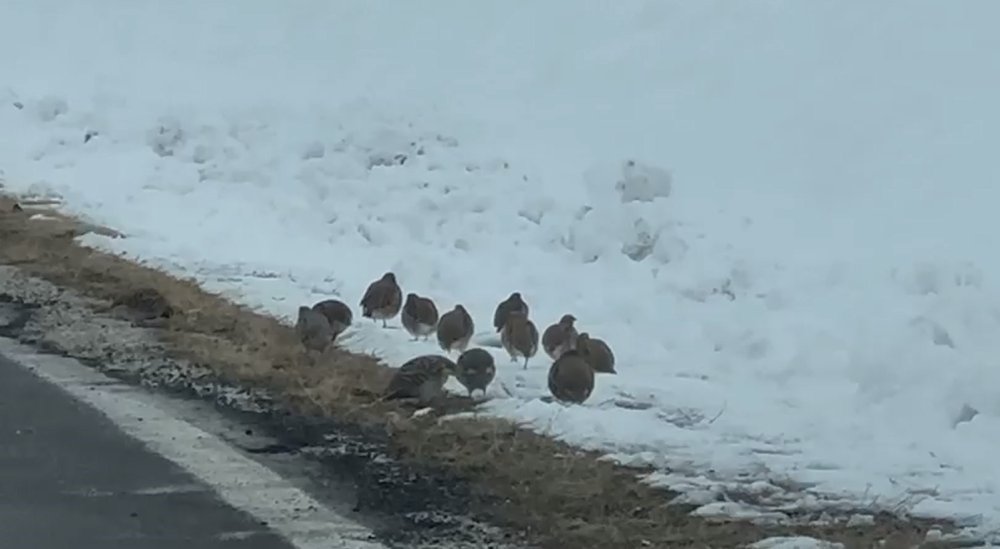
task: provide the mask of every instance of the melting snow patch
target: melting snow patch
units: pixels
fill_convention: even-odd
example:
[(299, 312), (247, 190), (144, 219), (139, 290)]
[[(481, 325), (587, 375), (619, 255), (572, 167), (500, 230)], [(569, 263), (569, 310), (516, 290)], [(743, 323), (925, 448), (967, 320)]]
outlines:
[(713, 502), (699, 507), (692, 512), (693, 515), (714, 518), (731, 518), (747, 520), (760, 523), (776, 523), (787, 522), (789, 518), (786, 514), (778, 512), (766, 512), (752, 506), (735, 502)]
[(803, 536), (798, 536), (794, 537), (774, 537), (765, 539), (748, 546), (752, 549), (844, 549), (844, 544), (825, 541)]

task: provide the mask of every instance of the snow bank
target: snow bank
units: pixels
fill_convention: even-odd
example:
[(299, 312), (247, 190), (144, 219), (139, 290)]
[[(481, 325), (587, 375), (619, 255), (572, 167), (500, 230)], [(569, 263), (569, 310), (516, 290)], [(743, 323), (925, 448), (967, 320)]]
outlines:
[[(541, 329), (571, 311), (582, 328), (609, 342), (618, 356), (620, 376), (604, 376), (587, 406), (569, 408), (542, 402), (548, 359), (536, 357), (527, 371), (504, 365), (485, 409), (624, 462), (658, 467), (650, 481), (674, 487), (712, 513), (734, 498), (761, 503), (769, 513), (853, 504), (958, 518), (985, 531), (1000, 526), (1000, 494), (993, 457), (1000, 441), (998, 261), (993, 253), (1000, 170), (992, 155), (998, 141), (1000, 74), (991, 69), (1000, 38), (993, 27), (1000, 5), (984, 0), (954, 6), (928, 1), (775, 3), (632, 1), (606, 5), (553, 2), (526, 8), (457, 2), (368, 6), (323, 1), (214, 3), (111, 1), (89, 6), (33, 0), (0, 20), (0, 46), (14, 54), (0, 61), (0, 163), (9, 190), (62, 196), (68, 209), (123, 230), (127, 240), (88, 237), (86, 242), (158, 264), (276, 315), (291, 316), (300, 303), (335, 295), (355, 304), (367, 284), (391, 268), (405, 289), (431, 296), (442, 310), (463, 302), (488, 343), (492, 310), (512, 290), (523, 292)], [(361, 321), (347, 339), (351, 348), (376, 351), (392, 364), (435, 348)]]

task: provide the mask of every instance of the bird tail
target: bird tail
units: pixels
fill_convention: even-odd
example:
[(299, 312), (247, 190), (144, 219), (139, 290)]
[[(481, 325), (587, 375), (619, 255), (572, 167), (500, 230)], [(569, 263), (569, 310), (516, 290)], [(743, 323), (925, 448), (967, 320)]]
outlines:
[(403, 391), (399, 390), (393, 390), (388, 392), (383, 395), (382, 400), (396, 400), (405, 398), (409, 397)]

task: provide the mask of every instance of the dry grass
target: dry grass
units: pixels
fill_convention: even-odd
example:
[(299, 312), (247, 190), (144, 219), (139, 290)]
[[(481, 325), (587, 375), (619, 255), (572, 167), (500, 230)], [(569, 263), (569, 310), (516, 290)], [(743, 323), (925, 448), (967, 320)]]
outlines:
[[(293, 329), (202, 290), (192, 281), (175, 279), (159, 271), (75, 245), (73, 238), (89, 229), (74, 220), (45, 211), (57, 219), (46, 221), (29, 220), (33, 208), (28, 204), (15, 213), (12, 200), (0, 197), (0, 263), (18, 265), (28, 273), (94, 297), (111, 300), (147, 286), (159, 290), (178, 313), (170, 317), (162, 336), (170, 352), (213, 369), (222, 379), (247, 386), (265, 387), (283, 396), (296, 413), (329, 415), (341, 421), (386, 430), (392, 448), (401, 459), (444, 466), (468, 480), (478, 498), (475, 512), (526, 534), (541, 546), (552, 548), (738, 547), (770, 535), (810, 535), (843, 542), (849, 547), (875, 547), (879, 540), (891, 539), (889, 546), (915, 546), (930, 525), (879, 516), (874, 526), (856, 528), (766, 527), (739, 522), (714, 522), (688, 515), (685, 508), (665, 504), (673, 495), (638, 482), (636, 470), (624, 468), (499, 420), (469, 419), (438, 421), (434, 418), (407, 419), (410, 411), (404, 404), (381, 402), (377, 397), (391, 373), (371, 357), (331, 349), (322, 360), (337, 367), (313, 366), (295, 340)], [(448, 412), (469, 408), (468, 400), (456, 398), (447, 403)]]

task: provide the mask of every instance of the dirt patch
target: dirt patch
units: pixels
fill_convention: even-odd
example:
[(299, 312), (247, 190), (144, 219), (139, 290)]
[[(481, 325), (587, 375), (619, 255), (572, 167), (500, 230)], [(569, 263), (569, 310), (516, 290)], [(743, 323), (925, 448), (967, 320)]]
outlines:
[[(645, 471), (620, 466), (503, 421), (469, 418), (442, 420), (443, 413), (473, 410), (467, 398), (450, 398), (442, 411), (412, 419), (413, 408), (403, 404), (379, 401), (378, 396), (392, 371), (371, 357), (332, 348), (314, 365), (298, 344), (290, 327), (204, 291), (191, 281), (177, 279), (159, 271), (77, 245), (73, 238), (95, 228), (25, 203), (18, 212), (10, 199), (0, 199), (0, 264), (14, 265), (22, 272), (92, 298), (95, 310), (107, 309), (129, 293), (153, 287), (166, 298), (172, 312), (154, 332), (158, 348), (151, 350), (191, 365), (191, 375), (210, 375), (219, 383), (267, 392), (285, 412), (285, 424), (323, 424), (340, 432), (351, 431), (368, 440), (379, 441), (388, 457), (422, 471), (434, 471), (432, 478), (448, 479), (443, 487), (472, 516), (526, 536), (531, 543), (548, 548), (739, 547), (770, 536), (804, 535), (843, 543), (848, 547), (909, 547), (921, 544), (927, 531), (943, 525), (882, 514), (874, 515), (870, 523), (847, 527), (845, 517), (796, 516), (790, 524), (758, 524), (736, 521), (717, 521), (690, 515), (691, 507), (666, 504), (677, 495), (647, 486), (637, 478)], [(379, 495), (389, 508), (397, 494), (391, 491)], [(337, 460), (329, 453), (317, 452), (317, 460)], [(41, 212), (49, 219), (31, 218)]]

